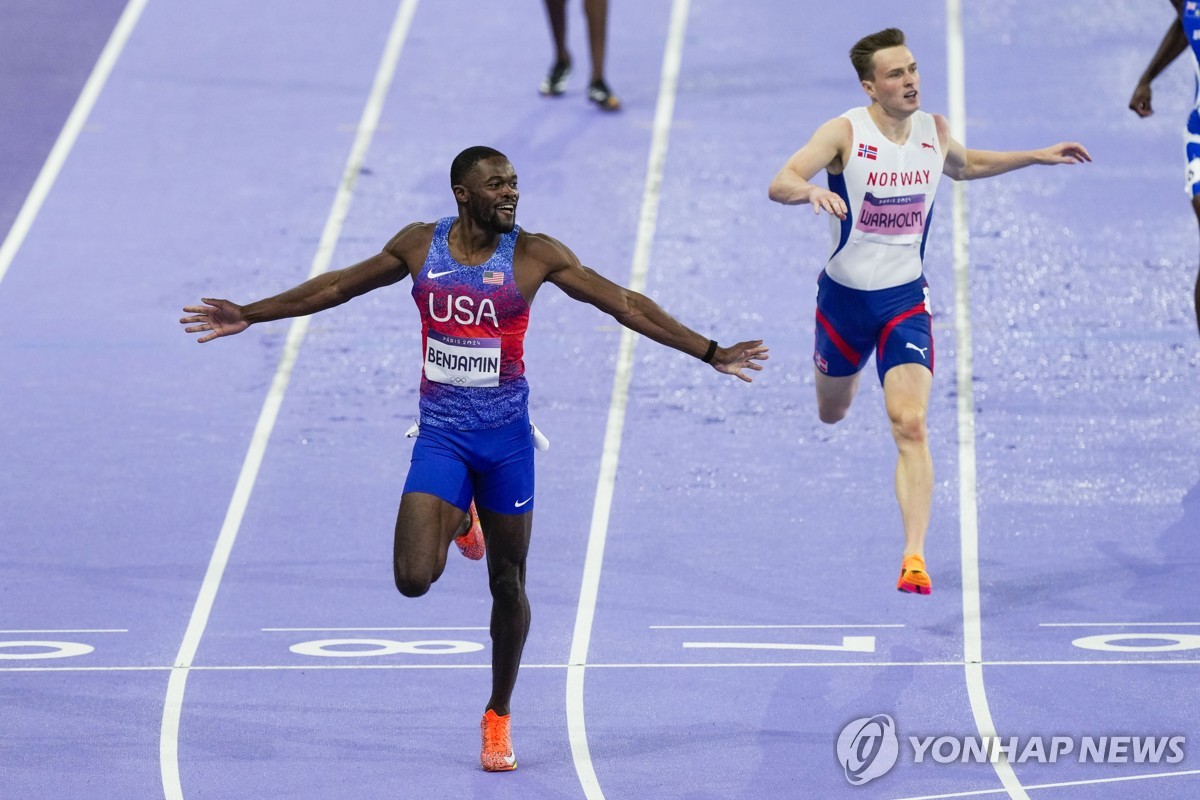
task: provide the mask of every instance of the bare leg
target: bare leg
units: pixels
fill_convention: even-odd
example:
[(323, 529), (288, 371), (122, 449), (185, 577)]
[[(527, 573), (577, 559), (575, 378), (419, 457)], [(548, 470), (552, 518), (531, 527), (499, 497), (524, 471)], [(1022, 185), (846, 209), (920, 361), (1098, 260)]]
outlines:
[(589, 34), (589, 43), (592, 69), (591, 76), (591, 82), (603, 81), (605, 77), (606, 37), (606, 32), (608, 9), (608, 0), (585, 0), (584, 5)]
[[(1200, 273), (1198, 273), (1194, 293), (1194, 305), (1196, 316), (1198, 332), (1200, 329)], [(1192, 197), (1192, 203), (1193, 209), (1197, 217), (1198, 223), (1200, 223), (1200, 195)]]
[(933, 480), (933, 466), (927, 438), (926, 416), (933, 374), (920, 364), (903, 364), (889, 369), (884, 378), (885, 403), (898, 451), (898, 458), (895, 476), (895, 489), (905, 529), (904, 555), (922, 554), (931, 511)]
[(449, 544), (463, 526), (464, 512), (453, 505), (431, 494), (412, 492), (402, 495), (395, 530), (393, 560), (395, 582), (398, 590), (407, 597), (423, 596), (444, 571)]
[(522, 515), (499, 514), (479, 508), (480, 521), (485, 535), (490, 588), (493, 600), (491, 623), (493, 689), (487, 708), (502, 716), (509, 714), (509, 706), (530, 624), (530, 608), (525, 589), (526, 562), (532, 527), (532, 512)]
[(819, 417), (823, 423), (833, 424), (844, 419), (857, 392), (861, 373), (843, 377), (831, 377), (814, 368), (815, 382)]
[[(487, 707), (502, 716), (509, 714), (509, 705), (530, 623), (530, 609), (525, 590), (526, 560), (532, 525), (532, 513), (517, 516), (496, 514), (479, 508), (480, 520), (486, 538), (490, 588), (492, 593), (491, 635), (493, 642), (493, 690)], [(422, 596), (444, 571), (448, 549), (454, 537), (462, 533), (470, 518), (461, 509), (433, 495), (411, 491), (403, 495), (396, 524), (393, 561), (396, 586), (406, 597)]]
[(1194, 293), (1194, 302), (1196, 313), (1198, 332), (1200, 332), (1200, 273), (1198, 273)]
[(566, 14), (565, 10), (566, 0), (545, 0), (545, 6), (555, 48), (556, 60), (561, 63), (570, 61), (570, 55), (567, 47), (566, 30)]

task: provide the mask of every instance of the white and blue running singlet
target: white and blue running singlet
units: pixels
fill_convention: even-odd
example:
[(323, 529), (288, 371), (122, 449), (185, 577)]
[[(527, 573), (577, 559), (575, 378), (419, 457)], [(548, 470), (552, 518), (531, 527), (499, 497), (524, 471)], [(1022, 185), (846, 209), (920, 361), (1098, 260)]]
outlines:
[(909, 137), (903, 145), (891, 141), (883, 135), (864, 106), (841, 115), (850, 121), (853, 135), (850, 155), (841, 173), (828, 175), (829, 189), (840, 195), (849, 210), (844, 221), (831, 216), (832, 249), (825, 271), (836, 282), (853, 289), (878, 290), (909, 283), (921, 277), (925, 242), (944, 161), (934, 118), (928, 112), (914, 112)]
[(834, 378), (857, 374), (874, 350), (880, 382), (891, 367), (914, 362), (933, 370), (934, 357), (930, 305), (922, 266), (926, 239), (944, 159), (934, 119), (929, 113), (915, 112), (907, 141), (900, 145), (886, 138), (863, 106), (844, 113), (852, 128), (851, 150), (840, 174), (828, 174), (829, 189), (841, 196), (848, 210), (844, 221), (831, 216), (832, 252), (818, 281), (814, 357), (816, 369)]
[(1200, 0), (1185, 0), (1181, 16), (1182, 27), (1189, 44), (1196, 76), (1196, 94), (1193, 108), (1188, 117), (1185, 133), (1185, 157), (1187, 165), (1185, 190), (1193, 196), (1200, 194)]

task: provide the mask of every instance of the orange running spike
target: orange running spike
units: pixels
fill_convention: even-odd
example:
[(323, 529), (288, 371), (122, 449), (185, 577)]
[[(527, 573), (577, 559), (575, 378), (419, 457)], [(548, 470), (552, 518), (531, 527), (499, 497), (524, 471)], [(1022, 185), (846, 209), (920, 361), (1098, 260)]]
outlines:
[(485, 542), (474, 502), (472, 501), (469, 508), (470, 525), (466, 533), (454, 539), (454, 543), (465, 557), (472, 560), (481, 560), (485, 554)]
[(481, 764), (484, 770), (490, 772), (509, 771), (517, 768), (517, 761), (512, 749), (510, 727), (510, 715), (500, 716), (488, 708), (481, 721), (482, 746), (481, 755)]
[(897, 584), (897, 590), (904, 592), (926, 595), (931, 594), (932, 589), (931, 580), (926, 570), (925, 562), (922, 556), (914, 554), (908, 556), (903, 559), (900, 577)]

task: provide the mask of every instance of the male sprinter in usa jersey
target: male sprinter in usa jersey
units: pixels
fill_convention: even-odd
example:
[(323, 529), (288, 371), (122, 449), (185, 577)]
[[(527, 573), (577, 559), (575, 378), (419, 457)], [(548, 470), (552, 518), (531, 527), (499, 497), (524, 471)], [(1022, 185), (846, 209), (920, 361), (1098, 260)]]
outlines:
[[(903, 521), (905, 539), (898, 590), (929, 595), (932, 585), (924, 563), (924, 545), (932, 501), (933, 467), (927, 440), (926, 415), (931, 387), (934, 356), (928, 289), (922, 264), (928, 227), (940, 174), (959, 181), (987, 177), (1035, 164), (1065, 164), (1092, 160), (1083, 145), (1062, 143), (1039, 150), (1008, 152), (969, 150), (951, 137), (946, 118), (921, 112), (918, 68), (901, 30), (891, 28), (861, 39), (849, 54), (870, 104), (825, 122), (779, 171), (768, 190), (771, 200), (788, 205), (807, 204), (830, 215), (833, 251), (818, 281), (815, 363), (815, 382), (820, 420), (834, 424), (845, 417), (858, 388), (860, 374), (873, 349), (898, 455), (894, 486)], [(809, 181), (822, 169), (827, 173), (828, 190)]]
[(706, 362), (718, 371), (751, 382), (745, 370), (761, 370), (768, 353), (760, 339), (723, 347), (678, 322), (647, 297), (614, 284), (586, 266), (567, 247), (549, 236), (523, 231), (514, 223), (519, 194), (515, 169), (504, 155), (488, 147), (472, 147), (457, 155), (450, 170), (458, 214), (432, 223), (412, 223), (395, 235), (379, 253), (353, 266), (322, 274), (280, 294), (243, 306), (225, 300), (204, 298), (204, 305), (184, 307), (187, 333), (202, 333), (199, 343), (241, 332), (254, 323), (313, 314), (410, 277), (421, 321), (424, 364), (420, 396), (420, 429), (396, 520), (393, 561), (396, 586), (404, 596), (419, 597), (442, 575), (450, 542), (471, 527), (470, 507), (474, 497), (485, 541), (491, 593), (492, 691), (481, 724), (483, 769), (504, 772), (517, 766), (511, 743), (509, 706), (531, 618), (524, 579), (534, 503), (533, 447), (522, 353), (530, 305), (543, 282), (552, 282), (572, 298), (592, 304), (635, 332)]
[[(1143, 118), (1153, 114), (1151, 82), (1184, 51), (1190, 51), (1192, 64), (1196, 77), (1196, 87), (1193, 107), (1189, 115), (1184, 133), (1186, 169), (1185, 190), (1189, 193), (1195, 215), (1200, 224), (1200, 0), (1170, 0), (1178, 15), (1166, 32), (1155, 54), (1139, 80), (1130, 103), (1130, 108)], [(1200, 272), (1194, 288), (1194, 304), (1198, 330), (1200, 330)]]

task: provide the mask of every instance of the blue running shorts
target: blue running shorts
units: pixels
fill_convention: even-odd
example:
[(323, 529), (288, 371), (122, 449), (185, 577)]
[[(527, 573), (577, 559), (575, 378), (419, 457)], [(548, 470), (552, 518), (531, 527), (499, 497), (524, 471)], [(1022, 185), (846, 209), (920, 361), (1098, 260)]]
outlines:
[(1200, 109), (1193, 109), (1189, 115), (1185, 135), (1185, 150), (1186, 168), (1185, 189), (1192, 198), (1200, 194)]
[(532, 511), (534, 504), (534, 443), (528, 416), (524, 415), (516, 421), (496, 428), (477, 430), (454, 430), (421, 424), (412, 455), (411, 465), (403, 491), (433, 494), (466, 512), (473, 497), (478, 507), (496, 513), (519, 515)]
[(874, 349), (879, 380), (881, 384), (887, 371), (900, 364), (918, 363), (933, 371), (934, 359), (932, 324), (927, 282), (923, 276), (909, 283), (885, 289), (868, 291), (849, 288), (834, 281), (823, 270), (818, 280), (814, 363), (822, 373), (835, 377), (849, 376), (861, 371)]

